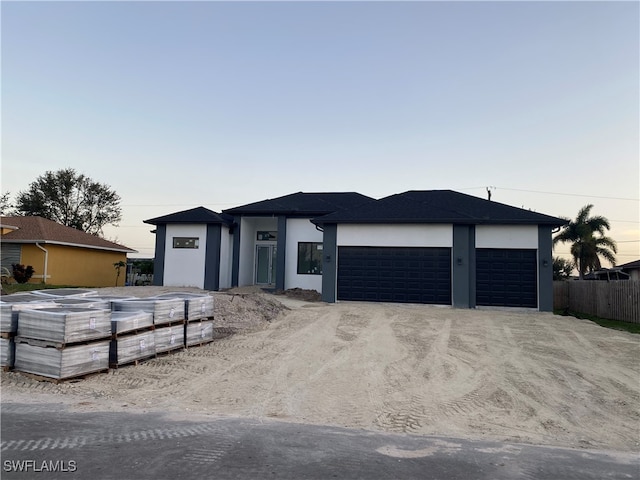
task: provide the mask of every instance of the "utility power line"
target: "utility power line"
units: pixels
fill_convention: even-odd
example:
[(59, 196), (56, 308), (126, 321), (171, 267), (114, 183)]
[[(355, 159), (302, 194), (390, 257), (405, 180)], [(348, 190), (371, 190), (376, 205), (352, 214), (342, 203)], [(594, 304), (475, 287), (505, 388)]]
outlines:
[(573, 193), (561, 192), (538, 191), (536, 190), (520, 189), (504, 187), (494, 186), (490, 186), (488, 187), (484, 186), (482, 187), (472, 187), (460, 189), (461, 190), (469, 190), (486, 189), (514, 191), (542, 194), (549, 195), (556, 195), (569, 196), (591, 198), (607, 199), (616, 200), (631, 201), (640, 202), (640, 198), (616, 197), (606, 196), (590, 195)]

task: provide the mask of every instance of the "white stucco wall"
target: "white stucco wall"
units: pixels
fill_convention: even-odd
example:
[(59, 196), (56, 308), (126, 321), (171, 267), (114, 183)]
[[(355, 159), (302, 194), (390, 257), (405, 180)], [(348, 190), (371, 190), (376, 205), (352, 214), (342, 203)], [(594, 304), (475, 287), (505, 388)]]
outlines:
[(258, 231), (277, 231), (277, 218), (249, 217), (244, 217), (241, 219), (240, 232), (240, 257), (238, 277), (239, 286), (251, 285), (254, 283), (255, 265), (255, 255), (256, 235)]
[(387, 246), (410, 247), (453, 247), (453, 225), (436, 224), (432, 225), (394, 224), (382, 224), (366, 225), (361, 224), (357, 225), (338, 225), (337, 232), (337, 246), (375, 246), (380, 247)]
[(315, 225), (311, 223), (309, 219), (287, 219), (287, 226), (286, 249), (285, 272), (285, 289), (294, 288), (298, 288), (315, 290), (321, 293), (322, 283), (322, 275), (301, 275), (297, 273), (298, 255), (298, 242), (323, 242), (323, 233), (315, 228)]
[[(183, 286), (204, 288), (204, 275), (206, 248), (206, 226), (193, 224), (179, 225), (174, 225), (168, 224), (166, 231), (166, 245), (163, 286)], [(195, 249), (185, 248), (173, 248), (173, 237), (195, 237), (199, 238), (199, 248)]]
[(489, 248), (538, 249), (538, 228), (536, 225), (530, 226), (525, 225), (521, 226), (513, 225), (478, 225), (475, 232), (476, 242), (476, 248)]

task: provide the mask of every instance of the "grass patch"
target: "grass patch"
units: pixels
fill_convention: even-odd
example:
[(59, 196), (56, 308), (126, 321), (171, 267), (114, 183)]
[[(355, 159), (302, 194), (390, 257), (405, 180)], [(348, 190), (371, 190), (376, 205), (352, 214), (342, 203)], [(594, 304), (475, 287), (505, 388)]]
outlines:
[(617, 330), (626, 331), (631, 333), (640, 334), (640, 324), (628, 322), (606, 319), (592, 315), (571, 311), (556, 309), (558, 310), (554, 310), (554, 314), (564, 316), (572, 316), (579, 319), (583, 319), (591, 321), (603, 327)]

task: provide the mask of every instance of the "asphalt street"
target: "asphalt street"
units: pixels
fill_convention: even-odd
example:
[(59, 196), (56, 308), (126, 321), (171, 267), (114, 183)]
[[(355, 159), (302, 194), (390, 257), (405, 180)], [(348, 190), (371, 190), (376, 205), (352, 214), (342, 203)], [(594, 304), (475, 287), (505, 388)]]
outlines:
[(174, 479), (433, 479), (451, 480), (510, 479), (566, 480), (640, 479), (640, 461), (637, 454), (559, 448), (426, 436), (382, 433), (351, 429), (248, 419), (182, 415), (178, 417), (159, 413), (83, 412), (73, 411), (60, 404), (29, 404), (3, 403), (1, 413), (2, 479), (115, 479), (119, 480)]

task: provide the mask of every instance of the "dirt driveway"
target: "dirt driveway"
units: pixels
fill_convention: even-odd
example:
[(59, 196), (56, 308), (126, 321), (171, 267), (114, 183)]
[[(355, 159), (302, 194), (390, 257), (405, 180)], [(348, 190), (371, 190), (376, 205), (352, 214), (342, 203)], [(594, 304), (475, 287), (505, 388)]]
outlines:
[[(541, 313), (486, 310), (464, 310), (418, 305), (343, 303), (329, 305), (266, 295), (271, 306), (276, 298), (289, 308), (271, 321), (258, 322), (251, 331), (218, 339), (214, 343), (74, 382), (57, 385), (30, 380), (17, 373), (3, 373), (3, 401), (53, 401), (69, 403), (80, 409), (136, 410), (140, 409), (242, 416), (400, 432), (454, 436), (574, 447), (636, 451), (640, 449), (640, 336), (606, 329), (587, 321)], [(236, 297), (235, 308), (242, 312), (248, 298)]]

